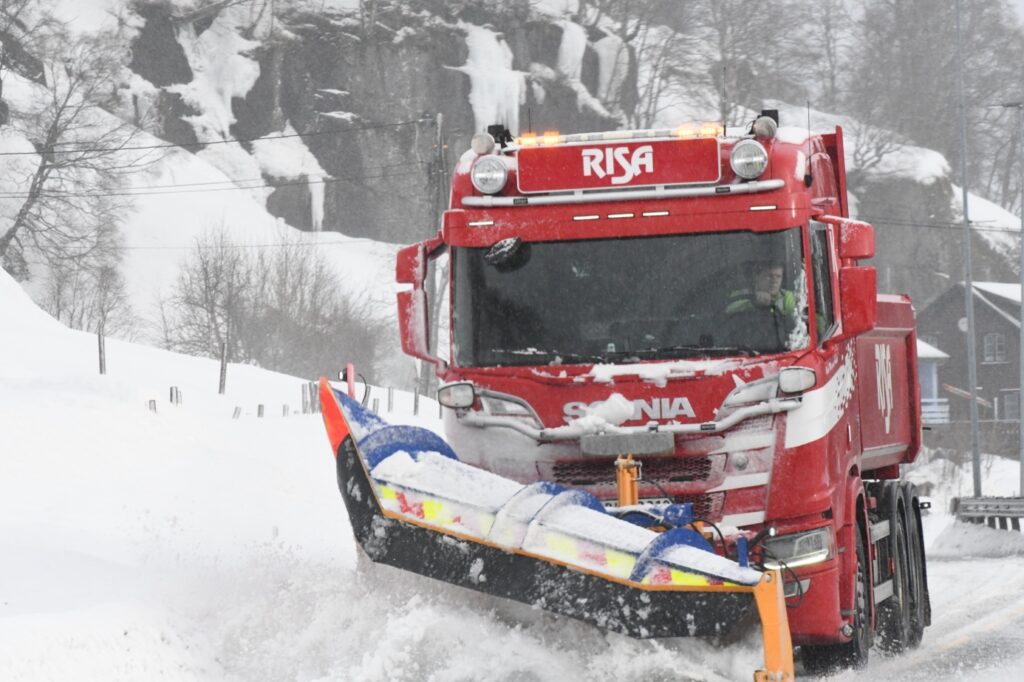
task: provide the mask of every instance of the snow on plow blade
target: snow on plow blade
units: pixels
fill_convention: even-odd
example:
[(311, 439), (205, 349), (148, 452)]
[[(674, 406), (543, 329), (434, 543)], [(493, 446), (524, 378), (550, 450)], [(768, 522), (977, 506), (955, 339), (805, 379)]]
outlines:
[(765, 669), (755, 672), (754, 680), (787, 680), (793, 678), (792, 650), (781, 581), (776, 572), (762, 573), (722, 557), (692, 542), (693, 531), (681, 528), (659, 533), (611, 516), (591, 494), (550, 483), (520, 484), (458, 461), (448, 445), (433, 432), (415, 427), (390, 425), (321, 378), (320, 393), (324, 421), (337, 462), (338, 483), (357, 541), (372, 560), (491, 595), (507, 598), (592, 623), (601, 628), (639, 638), (720, 635), (729, 632), (756, 611), (761, 619), (765, 650)]

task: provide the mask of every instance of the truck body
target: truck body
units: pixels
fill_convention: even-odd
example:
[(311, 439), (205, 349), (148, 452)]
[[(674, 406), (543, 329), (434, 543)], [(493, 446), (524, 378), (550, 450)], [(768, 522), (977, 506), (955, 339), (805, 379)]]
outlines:
[[(477, 138), (454, 170), (450, 204), (437, 237), (401, 250), (397, 267), (399, 315), (404, 351), (436, 365), (447, 438), (465, 462), (520, 482), (551, 481), (591, 492), (608, 507), (617, 504), (614, 459), (630, 453), (640, 462), (639, 504), (690, 503), (695, 519), (720, 534), (724, 554), (739, 536), (760, 545), (762, 565), (784, 571), (790, 629), (807, 662), (862, 663), (876, 630), (891, 650), (915, 645), (930, 618), (918, 498), (911, 487), (899, 482), (900, 466), (915, 460), (920, 444), (921, 423), (914, 312), (907, 296), (877, 294), (874, 269), (858, 262), (874, 255), (873, 227), (848, 216), (842, 129), (825, 135), (777, 125), (777, 115), (766, 111), (751, 127), (732, 135), (713, 123), (658, 130), (566, 135), (548, 133), (514, 139), (499, 127)], [(444, 354), (429, 350), (427, 280), (435, 276), (443, 290)], [(765, 300), (756, 278), (776, 276), (775, 291)], [(448, 266), (435, 272), (430, 263), (444, 254)]]

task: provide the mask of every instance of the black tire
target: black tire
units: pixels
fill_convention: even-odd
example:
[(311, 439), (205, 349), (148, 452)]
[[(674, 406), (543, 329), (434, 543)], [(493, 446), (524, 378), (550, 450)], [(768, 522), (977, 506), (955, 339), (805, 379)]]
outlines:
[(899, 654), (911, 646), (912, 636), (911, 611), (912, 607), (911, 580), (912, 567), (908, 539), (908, 529), (903, 510), (896, 513), (896, 522), (890, 537), (891, 552), (890, 556), (893, 566), (892, 581), (893, 595), (879, 604), (877, 620), (880, 650), (892, 655)]
[(842, 668), (862, 668), (867, 664), (872, 643), (869, 576), (867, 564), (867, 555), (862, 534), (859, 528), (855, 531), (856, 539), (857, 574), (853, 638), (849, 642), (831, 645), (801, 647), (801, 654), (805, 672), (818, 675), (829, 673)]
[(928, 591), (923, 538), (921, 531), (920, 511), (914, 503), (915, 491), (913, 484), (904, 484), (904, 498), (907, 517), (907, 539), (910, 567), (909, 575), (910, 617), (910, 630), (907, 642), (908, 648), (916, 648), (922, 640), (925, 627), (930, 624), (930, 599)]

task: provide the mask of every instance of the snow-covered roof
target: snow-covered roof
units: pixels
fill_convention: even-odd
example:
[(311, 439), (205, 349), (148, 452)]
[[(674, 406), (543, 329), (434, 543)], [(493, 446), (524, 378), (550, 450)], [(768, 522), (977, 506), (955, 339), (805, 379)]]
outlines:
[(942, 360), (949, 359), (950, 356), (936, 347), (917, 338), (917, 355), (919, 360)]
[(997, 296), (1020, 305), (1021, 299), (1021, 285), (1017, 283), (985, 282), (973, 282), (974, 288), (978, 291)]

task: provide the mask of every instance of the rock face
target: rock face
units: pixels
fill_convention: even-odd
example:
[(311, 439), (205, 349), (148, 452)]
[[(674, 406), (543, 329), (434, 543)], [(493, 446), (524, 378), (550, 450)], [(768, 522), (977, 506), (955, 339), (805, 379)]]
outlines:
[[(274, 33), (247, 57), (257, 60), (261, 75), (245, 97), (232, 100), (232, 136), (242, 140), (280, 133), (287, 122), (303, 134), (303, 140), (324, 170), (322, 229), (393, 242), (409, 242), (432, 236), (447, 198), (450, 169), (477, 130), (497, 121), (478, 121), (471, 103), (473, 77), (465, 67), (470, 59), (467, 34), (484, 26), (511, 56), (510, 73), (520, 72), (524, 85), (519, 103), (514, 103), (522, 129), (574, 131), (614, 129), (619, 123), (590, 95), (597, 87), (597, 56), (588, 43), (579, 81), (571, 82), (556, 70), (562, 26), (530, 16), (527, 3), (513, 3), (510, 9), (452, 8), (449, 3), (436, 3), (432, 11), (384, 10), (373, 16), (320, 13), (292, 14), (278, 20)], [(149, 5), (139, 12), (145, 23), (133, 47), (132, 69), (158, 88), (156, 133), (180, 144), (197, 142), (187, 118), (197, 113), (165, 87), (188, 82), (193, 75), (175, 35), (184, 19), (169, 16), (162, 5)], [(267, 179), (282, 184), (267, 199), (268, 210), (300, 229), (314, 228), (310, 191), (300, 179)], [(209, 15), (194, 20), (209, 23)]]
[[(597, 42), (616, 38), (531, 12), (529, 0), (492, 3), (417, 1), (399, 7), (367, 2), (362, 13), (294, 13), (276, 18), (272, 31), (240, 28), (243, 37), (257, 42), (246, 57), (259, 63), (259, 77), (245, 95), (231, 100), (232, 136), (243, 141), (281, 133), (288, 124), (298, 132), (327, 177), (265, 178), (278, 186), (267, 198), (267, 209), (299, 229), (320, 229), (403, 244), (432, 236), (447, 202), (451, 169), (475, 132), (490, 124), (519, 122), (519, 130), (575, 132), (613, 129), (622, 125), (596, 96), (602, 89)], [(880, 291), (910, 293), (920, 308), (961, 276), (963, 247), (948, 177), (928, 184), (908, 180), (850, 176), (850, 189), (859, 199), (859, 215), (875, 224)], [(199, 36), (230, 2), (190, 16), (172, 16), (165, 3), (141, 4), (138, 12), (144, 23), (134, 45), (131, 68), (155, 87), (156, 133), (173, 142), (195, 145), (197, 138), (189, 119), (199, 113), (169, 89), (192, 81), (194, 74), (177, 36), (185, 28)], [(996, 280), (1015, 280), (1012, 254), (998, 253), (984, 239), (974, 239), (975, 277)], [(625, 76), (613, 98), (622, 102), (636, 96), (637, 67), (630, 55)], [(505, 96), (504, 108), (474, 106), (474, 87)]]

